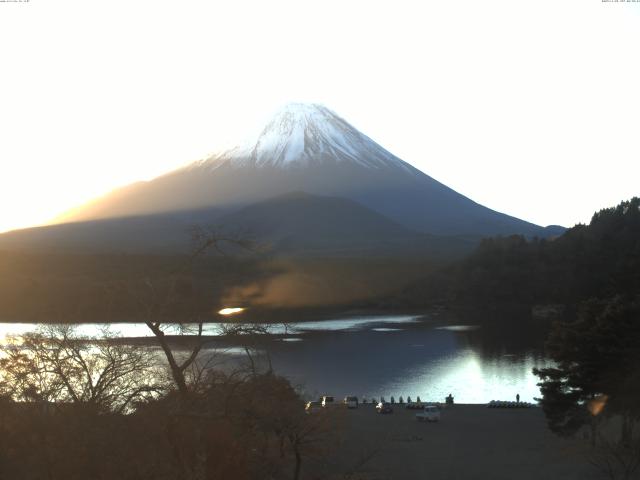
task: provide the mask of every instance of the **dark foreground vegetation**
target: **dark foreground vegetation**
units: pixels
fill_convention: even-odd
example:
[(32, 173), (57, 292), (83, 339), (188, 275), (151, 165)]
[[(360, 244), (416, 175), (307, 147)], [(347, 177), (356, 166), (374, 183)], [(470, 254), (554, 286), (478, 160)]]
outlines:
[(38, 333), (21, 336), (3, 347), (0, 368), (0, 479), (271, 479), (344, 478), (330, 458), (341, 436), (339, 415), (306, 415), (301, 397), (287, 381), (269, 370), (257, 371), (251, 362), (225, 370), (214, 368), (216, 356), (196, 348), (188, 352), (168, 351), (164, 356), (155, 351), (110, 342), (108, 333), (90, 343), (77, 337), (70, 326), (47, 327)]
[[(202, 324), (214, 317), (216, 307), (244, 302), (260, 307), (299, 308), (324, 306), (414, 309), (441, 305), (478, 310), (515, 309), (528, 314), (499, 321), (514, 328), (538, 325), (548, 332), (547, 352), (554, 365), (537, 371), (543, 396), (540, 400), (550, 430), (560, 435), (589, 439), (588, 459), (605, 477), (631, 479), (640, 474), (640, 386), (640, 198), (597, 212), (589, 225), (578, 225), (552, 241), (518, 237), (486, 239), (470, 257), (442, 268), (431, 262), (314, 261), (295, 265), (272, 261), (195, 256), (171, 258), (118, 256), (98, 257), (0, 255), (2, 316), (43, 321), (108, 321), (127, 319), (145, 322), (159, 349), (143, 349), (112, 341), (108, 332), (91, 342), (76, 337), (69, 326), (51, 327), (4, 345), (0, 357), (0, 478), (97, 479), (205, 479), (356, 478), (361, 462), (349, 467), (337, 461), (345, 422), (337, 415), (305, 415), (300, 394), (269, 368), (258, 370), (254, 361), (255, 339), (268, 333), (257, 323), (231, 325), (227, 333), (245, 347), (247, 365), (232, 369), (218, 368), (202, 337)], [(194, 341), (178, 351), (165, 335), (166, 326), (178, 323)], [(350, 458), (370, 458), (365, 450)]]

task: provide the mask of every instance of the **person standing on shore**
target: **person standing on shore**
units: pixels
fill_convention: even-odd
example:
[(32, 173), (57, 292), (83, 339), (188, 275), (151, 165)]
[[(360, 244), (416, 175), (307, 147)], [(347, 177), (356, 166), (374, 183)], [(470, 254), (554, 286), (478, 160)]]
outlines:
[(520, 397), (519, 393), (517, 394), (516, 395), (516, 402), (519, 403), (520, 401)]

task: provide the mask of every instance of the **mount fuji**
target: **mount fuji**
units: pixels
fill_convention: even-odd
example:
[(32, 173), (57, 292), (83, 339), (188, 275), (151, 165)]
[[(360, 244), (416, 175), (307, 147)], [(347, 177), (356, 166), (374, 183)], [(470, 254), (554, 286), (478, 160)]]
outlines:
[[(544, 228), (482, 206), (439, 182), (389, 152), (323, 105), (297, 103), (285, 106), (268, 122), (257, 136), (233, 148), (146, 182), (139, 182), (122, 188), (77, 209), (62, 219), (66, 224), (14, 232), (0, 236), (0, 247), (10, 238), (13, 245), (28, 232), (39, 238), (57, 238), (56, 245), (70, 236), (80, 242), (88, 241), (98, 221), (104, 238), (117, 237), (122, 230), (143, 244), (145, 236), (153, 239), (154, 245), (176, 241), (172, 229), (191, 223), (244, 224), (249, 229), (268, 230), (270, 238), (290, 244), (301, 225), (316, 220), (318, 232), (314, 244), (326, 237), (332, 246), (358, 238), (370, 244), (377, 239), (410, 239), (410, 243), (418, 242), (421, 235), (478, 237), (492, 235), (520, 234), (545, 237), (559, 232), (560, 227)], [(345, 212), (365, 218), (366, 222), (349, 219)], [(267, 227), (266, 218), (273, 219)], [(358, 225), (364, 229), (358, 235)]]

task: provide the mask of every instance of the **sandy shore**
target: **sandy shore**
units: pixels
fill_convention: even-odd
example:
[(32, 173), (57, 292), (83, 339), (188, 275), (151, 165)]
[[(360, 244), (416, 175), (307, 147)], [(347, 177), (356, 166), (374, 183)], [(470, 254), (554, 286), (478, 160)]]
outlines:
[(344, 467), (357, 462), (369, 452), (375, 452), (365, 465), (366, 477), (352, 477), (359, 478), (394, 480), (441, 479), (453, 480), (462, 479), (495, 480), (562, 479), (568, 480), (596, 478), (594, 468), (587, 462), (587, 442), (559, 438), (548, 430), (543, 413), (540, 408), (522, 409), (489, 409), (482, 405), (455, 405), (442, 411), (441, 421), (437, 423), (417, 422), (414, 416), (416, 412), (396, 406), (392, 414), (384, 415), (376, 414), (372, 405), (361, 405), (359, 409), (343, 412), (345, 426), (344, 439), (336, 456)]

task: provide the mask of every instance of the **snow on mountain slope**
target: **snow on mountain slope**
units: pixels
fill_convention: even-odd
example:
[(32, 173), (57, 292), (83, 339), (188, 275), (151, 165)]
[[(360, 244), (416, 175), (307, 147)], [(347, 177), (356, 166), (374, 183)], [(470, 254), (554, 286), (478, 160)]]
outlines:
[(292, 103), (279, 110), (258, 136), (232, 149), (213, 156), (192, 166), (194, 168), (207, 166), (214, 170), (223, 165), (239, 167), (254, 166), (260, 168), (270, 167), (287, 168), (307, 166), (329, 160), (340, 163), (349, 162), (368, 168), (398, 167), (413, 175), (419, 172), (405, 162), (390, 153), (368, 137), (361, 133), (329, 109), (321, 105), (314, 104)]

